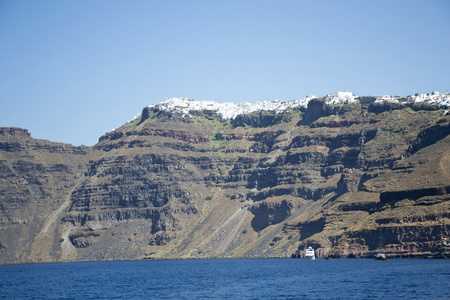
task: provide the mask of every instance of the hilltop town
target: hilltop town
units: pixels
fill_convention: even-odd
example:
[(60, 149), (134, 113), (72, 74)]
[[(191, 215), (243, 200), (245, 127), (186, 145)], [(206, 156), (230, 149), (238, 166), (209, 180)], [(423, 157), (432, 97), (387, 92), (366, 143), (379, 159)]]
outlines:
[(441, 107), (450, 107), (450, 94), (448, 93), (441, 94), (439, 91), (434, 91), (427, 94), (422, 93), (422, 94), (417, 93), (413, 96), (409, 95), (405, 97), (393, 96), (389, 95), (385, 95), (376, 98), (375, 103), (387, 102), (407, 104), (422, 103), (434, 105), (437, 105)]
[[(192, 111), (204, 111), (202, 110), (214, 111), (224, 119), (234, 119), (237, 115), (249, 114), (258, 111), (273, 111), (276, 113), (281, 113), (291, 108), (298, 107), (307, 108), (308, 102), (319, 97), (312, 95), (308, 95), (300, 99), (285, 101), (280, 100), (264, 101), (259, 101), (251, 103), (247, 102), (237, 104), (229, 102), (220, 103), (212, 101), (198, 101), (185, 98), (170, 98), (158, 104), (149, 105), (148, 108), (179, 113), (187, 116)], [(377, 104), (385, 102), (392, 103), (399, 103), (403, 105), (410, 105), (416, 103), (421, 103), (440, 106), (438, 107), (450, 107), (450, 93), (441, 94), (437, 90), (428, 94), (421, 94), (417, 93), (413, 96), (402, 97), (398, 96), (385, 95), (377, 97), (362, 97), (356, 96), (351, 92), (336, 92), (323, 97), (326, 105), (331, 105), (355, 103), (359, 102), (361, 98), (370, 98), (373, 102)], [(133, 121), (141, 116), (139, 114), (129, 122)]]

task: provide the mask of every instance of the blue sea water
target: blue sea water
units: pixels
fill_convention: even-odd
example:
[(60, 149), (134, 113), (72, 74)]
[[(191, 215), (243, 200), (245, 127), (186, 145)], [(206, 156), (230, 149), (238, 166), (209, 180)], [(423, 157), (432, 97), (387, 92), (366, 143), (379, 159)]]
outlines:
[(303, 259), (212, 259), (210, 260), (178, 260), (103, 262), (16, 265), (0, 266), (0, 298), (7, 299), (450, 299), (450, 260), (423, 260), (419, 259), (379, 261), (368, 259), (341, 259), (308, 261)]

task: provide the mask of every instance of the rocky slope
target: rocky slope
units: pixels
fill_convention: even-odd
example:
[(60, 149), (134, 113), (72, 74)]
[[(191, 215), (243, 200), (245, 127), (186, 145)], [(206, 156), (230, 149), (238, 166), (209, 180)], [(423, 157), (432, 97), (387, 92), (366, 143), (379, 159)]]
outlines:
[(78, 147), (31, 138), (27, 130), (16, 128), (0, 128), (0, 263), (171, 258), (247, 257), (302, 257), (307, 246), (313, 246), (319, 256), (348, 257), (371, 257), (381, 248), (392, 257), (443, 257), (449, 250), (444, 243), (449, 236), (450, 212), (450, 116), (438, 107), (401, 105), (388, 103), (376, 104), (367, 97), (348, 104), (327, 105), (323, 98), (310, 100), (307, 106), (290, 107), (280, 112), (258, 111), (226, 119), (210, 110), (190, 111), (165, 110), (157, 105), (145, 108), (140, 116), (118, 129), (104, 135), (94, 147)]

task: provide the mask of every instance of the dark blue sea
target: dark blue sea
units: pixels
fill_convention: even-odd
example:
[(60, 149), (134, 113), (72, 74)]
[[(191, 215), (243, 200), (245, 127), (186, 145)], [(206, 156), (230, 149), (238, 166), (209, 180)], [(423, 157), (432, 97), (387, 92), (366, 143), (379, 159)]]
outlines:
[(419, 259), (379, 261), (368, 259), (341, 259), (308, 261), (303, 259), (212, 259), (205, 260), (128, 261), (15, 265), (0, 266), (0, 298), (9, 299), (450, 299), (450, 260), (423, 260)]

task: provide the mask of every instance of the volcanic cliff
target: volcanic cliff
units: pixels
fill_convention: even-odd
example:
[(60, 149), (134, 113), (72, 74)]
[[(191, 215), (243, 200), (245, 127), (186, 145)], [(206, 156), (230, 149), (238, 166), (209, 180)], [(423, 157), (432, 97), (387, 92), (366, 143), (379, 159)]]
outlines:
[(302, 257), (307, 246), (314, 246), (319, 257), (372, 257), (379, 249), (393, 257), (445, 257), (449, 252), (446, 241), (449, 237), (450, 223), (450, 117), (443, 108), (431, 105), (408, 105), (389, 103), (376, 103), (368, 96), (346, 103), (329, 103), (323, 98), (308, 99), (307, 105), (293, 105), (277, 110), (258, 110), (226, 118), (213, 110), (164, 109), (159, 105), (148, 106), (136, 118), (117, 129), (102, 136), (94, 147), (79, 147), (32, 138), (26, 129), (6, 127), (0, 129), (0, 263), (178, 258), (245, 257)]

